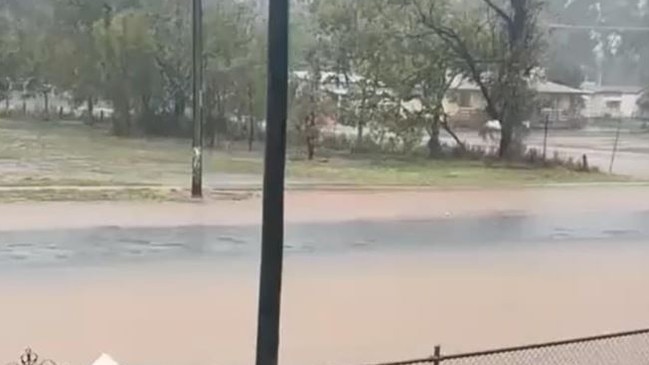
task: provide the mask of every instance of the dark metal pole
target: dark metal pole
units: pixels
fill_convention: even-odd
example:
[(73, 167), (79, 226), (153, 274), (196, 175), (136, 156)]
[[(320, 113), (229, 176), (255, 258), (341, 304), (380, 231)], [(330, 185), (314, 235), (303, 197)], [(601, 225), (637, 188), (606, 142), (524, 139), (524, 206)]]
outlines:
[(269, 0), (268, 32), (268, 70), (265, 159), (263, 205), (262, 242), (259, 299), (256, 365), (277, 365), (279, 348), (280, 316), (284, 230), (284, 193), (286, 150), (287, 99), (288, 81), (288, 32), (289, 0)]
[(193, 62), (193, 134), (192, 175), (192, 198), (202, 198), (202, 158), (203, 136), (202, 126), (203, 118), (203, 46), (202, 11), (202, 0), (193, 0), (192, 22), (193, 26), (192, 38), (193, 54), (192, 58)]
[(434, 349), (433, 364), (434, 365), (440, 365), (441, 361), (440, 359), (441, 357), (441, 346), (437, 345)]

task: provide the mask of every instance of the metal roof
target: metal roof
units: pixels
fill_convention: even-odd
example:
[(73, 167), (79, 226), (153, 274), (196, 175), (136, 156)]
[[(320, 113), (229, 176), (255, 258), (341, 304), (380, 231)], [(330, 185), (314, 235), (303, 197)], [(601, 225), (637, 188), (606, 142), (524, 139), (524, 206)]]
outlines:
[(585, 89), (590, 91), (595, 94), (613, 94), (611, 93), (620, 94), (631, 94), (635, 95), (639, 94), (643, 92), (645, 88), (641, 86), (632, 86), (610, 85), (599, 85), (585, 84), (581, 86)]
[[(592, 94), (592, 91), (582, 89), (572, 88), (573, 87), (550, 81), (545, 80), (541, 81), (536, 81), (529, 84), (531, 88), (539, 93), (548, 94), (560, 94), (583, 95)], [(451, 89), (463, 91), (480, 91), (478, 86), (473, 82), (464, 78), (457, 78), (451, 85)]]

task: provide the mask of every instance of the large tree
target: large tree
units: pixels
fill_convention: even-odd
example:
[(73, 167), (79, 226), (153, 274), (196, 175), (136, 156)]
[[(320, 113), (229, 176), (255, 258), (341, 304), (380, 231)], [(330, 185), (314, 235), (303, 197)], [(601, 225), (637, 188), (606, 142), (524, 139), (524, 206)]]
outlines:
[(478, 4), (463, 4), (442, 0), (411, 0), (422, 24), (436, 34), (454, 53), (458, 61), (459, 69), (465, 78), (469, 79), (477, 85), (485, 101), (488, 115), (501, 123), (501, 134), (499, 152), (501, 158), (516, 152), (516, 147), (519, 141), (516, 132), (528, 115), (533, 95), (529, 89), (533, 71), (539, 64), (540, 55), (543, 48), (542, 37), (538, 22), (544, 0), (483, 0)]
[[(146, 129), (146, 122), (151, 121), (160, 101), (161, 84), (155, 61), (156, 50), (155, 41), (151, 32), (152, 21), (146, 13), (136, 10), (131, 10), (119, 14), (106, 23), (102, 22), (95, 24), (94, 34), (103, 67), (102, 81), (104, 85), (103, 96), (111, 101), (114, 109), (113, 126), (114, 133), (118, 135), (128, 135), (136, 131)], [(135, 115), (137, 124), (132, 122)]]
[(387, 47), (392, 41), (391, 26), (390, 22), (381, 11), (383, 5), (380, 1), (364, 0), (324, 0), (311, 2), (311, 15), (318, 27), (316, 33), (317, 47), (322, 48), (322, 69), (335, 73), (335, 80), (326, 80), (330, 83), (335, 83), (347, 90), (339, 105), (339, 122), (356, 127), (357, 132), (355, 149), (361, 149), (367, 127), (378, 118), (379, 104), (385, 97), (385, 84), (383, 79), (389, 71), (391, 52)]
[(184, 119), (188, 103), (191, 99), (191, 78), (192, 74), (191, 41), (191, 6), (190, 2), (178, 0), (163, 0), (147, 5), (153, 15), (154, 36), (156, 49), (155, 56), (156, 64), (162, 77), (163, 97), (167, 102), (163, 103), (161, 112), (168, 117), (161, 119), (169, 122), (162, 126), (166, 134), (178, 133), (181, 129), (181, 123)]
[(9, 13), (0, 8), (0, 101), (4, 101), (5, 108), (9, 110), (9, 106), (13, 82), (17, 72), (18, 62), (17, 55), (19, 47), (17, 43), (16, 35), (12, 26), (12, 20)]
[(380, 8), (388, 22), (390, 42), (386, 42), (389, 58), (387, 59), (389, 67), (384, 79), (389, 87), (396, 92), (399, 100), (404, 100), (403, 107), (403, 114), (422, 129), (428, 136), (427, 146), (431, 157), (439, 156), (442, 151), (440, 139), (440, 131), (444, 130), (453, 137), (458, 145), (463, 148), (464, 144), (452, 130), (448, 122), (444, 104), (456, 75), (454, 55), (439, 37), (431, 33), (420, 23), (417, 9), (408, 4), (400, 3), (396, 5), (386, 1), (387, 6)]
[(94, 105), (101, 92), (101, 72), (99, 55), (93, 35), (93, 29), (96, 23), (105, 18), (108, 5), (104, 3), (81, 0), (53, 0), (54, 6), (53, 14), (55, 21), (50, 33), (56, 45), (52, 50), (49, 58), (50, 80), (59, 88), (70, 92), (76, 103), (86, 102), (86, 119), (91, 125), (94, 121)]
[[(258, 79), (264, 75), (259, 73), (259, 62), (263, 62), (263, 57), (251, 45), (259, 46), (257, 16), (250, 3), (224, 2), (219, 2), (210, 7), (206, 15), (205, 45), (206, 85), (205, 105), (206, 117), (206, 136), (210, 146), (215, 146), (217, 137), (221, 134), (228, 134), (228, 124), (232, 116), (243, 116), (243, 110), (241, 100), (249, 96), (254, 99), (253, 103), (258, 102)], [(253, 81), (241, 80), (245, 77), (251, 77)], [(245, 93), (245, 97), (237, 97), (239, 93)]]

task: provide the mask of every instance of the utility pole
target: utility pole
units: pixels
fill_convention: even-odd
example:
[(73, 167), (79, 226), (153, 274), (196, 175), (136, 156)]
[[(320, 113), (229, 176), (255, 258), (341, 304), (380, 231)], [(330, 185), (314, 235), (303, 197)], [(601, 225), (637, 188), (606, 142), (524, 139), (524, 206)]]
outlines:
[(192, 57), (193, 65), (193, 102), (192, 106), (193, 110), (193, 141), (192, 145), (193, 149), (192, 160), (192, 191), (191, 193), (193, 198), (202, 198), (202, 175), (203, 171), (202, 160), (203, 134), (202, 130), (203, 114), (203, 57), (202, 0), (193, 0), (192, 17), (192, 47), (193, 53)]
[(280, 317), (284, 235), (284, 195), (286, 147), (288, 71), (288, 34), (289, 0), (270, 0), (268, 22), (268, 68), (265, 160), (263, 190), (263, 208), (262, 239), (257, 338), (256, 365), (277, 365), (279, 348)]

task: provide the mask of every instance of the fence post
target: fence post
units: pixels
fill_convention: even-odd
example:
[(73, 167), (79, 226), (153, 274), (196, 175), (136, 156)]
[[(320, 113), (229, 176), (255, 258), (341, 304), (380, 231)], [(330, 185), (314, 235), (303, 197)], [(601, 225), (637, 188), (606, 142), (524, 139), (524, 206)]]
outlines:
[(440, 365), (441, 361), (441, 346), (438, 345), (434, 347), (433, 365)]
[(612, 153), (611, 158), (609, 169), (609, 174), (613, 174), (613, 168), (615, 160), (616, 155), (618, 150), (618, 146), (620, 137), (620, 132), (622, 123), (622, 119), (619, 119), (615, 137), (615, 140)]

